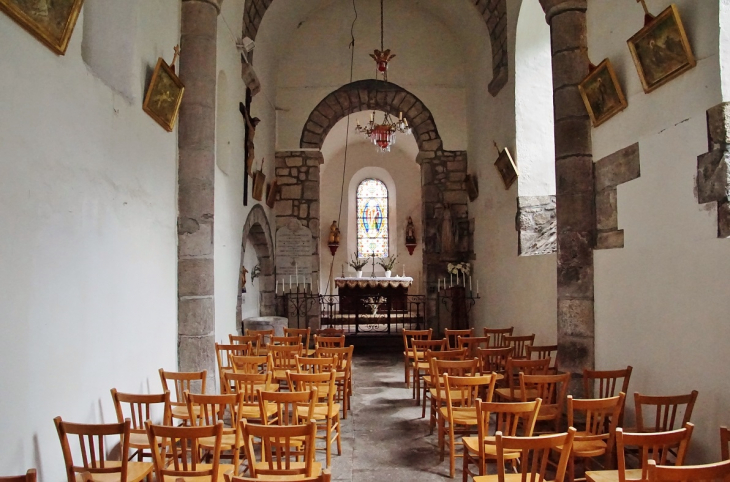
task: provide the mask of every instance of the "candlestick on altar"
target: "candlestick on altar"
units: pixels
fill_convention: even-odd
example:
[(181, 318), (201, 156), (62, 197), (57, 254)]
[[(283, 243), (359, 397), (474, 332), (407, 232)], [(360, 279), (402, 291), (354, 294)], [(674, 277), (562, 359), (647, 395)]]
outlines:
[(479, 295), (479, 281), (477, 278), (476, 285), (476, 291), (478, 297)]
[(459, 282), (459, 272), (457, 269), (456, 274), (456, 284), (458, 288)]
[(470, 293), (472, 290), (472, 278), (470, 274), (469, 279), (469, 283)]
[(440, 279), (437, 279), (437, 291), (440, 291)]
[(291, 292), (292, 282), (292, 277), (293, 276), (289, 275), (289, 289)]
[(450, 273), (450, 288), (453, 287), (453, 273)]

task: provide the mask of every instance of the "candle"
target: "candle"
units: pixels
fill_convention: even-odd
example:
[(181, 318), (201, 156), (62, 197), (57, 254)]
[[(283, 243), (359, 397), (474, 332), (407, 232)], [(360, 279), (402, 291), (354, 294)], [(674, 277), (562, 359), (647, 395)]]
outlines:
[(289, 279), (289, 290), (291, 290), (292, 281), (292, 277), (290, 274)]
[(476, 285), (476, 291), (478, 297), (479, 294), (479, 281), (477, 278)]
[(295, 275), (297, 279), (297, 286), (298, 284), (298, 264), (295, 260)]
[(459, 282), (459, 271), (457, 271), (456, 274), (456, 282), (458, 288)]
[(450, 273), (450, 287), (453, 287), (453, 273)]
[(399, 120), (401, 120), (402, 122), (403, 118), (403, 114), (401, 110), (399, 113)]
[(437, 291), (440, 291), (440, 279), (437, 279)]
[(278, 280), (274, 280), (276, 281), (275, 290), (275, 294), (279, 295), (278, 294)]
[(374, 112), (372, 112), (371, 115), (370, 119), (372, 123), (373, 121), (374, 123)]
[(470, 274), (469, 279), (469, 283), (470, 293), (472, 290), (472, 278)]

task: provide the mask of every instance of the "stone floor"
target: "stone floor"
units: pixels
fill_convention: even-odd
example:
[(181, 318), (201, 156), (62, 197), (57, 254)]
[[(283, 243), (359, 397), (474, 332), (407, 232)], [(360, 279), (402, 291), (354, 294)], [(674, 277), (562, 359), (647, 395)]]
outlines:
[[(343, 452), (340, 457), (333, 453), (332, 480), (357, 482), (382, 481), (398, 482), (411, 481), (423, 482), (449, 479), (448, 456), (443, 463), (439, 462), (437, 435), (429, 435), (428, 419), (420, 418), (421, 410), (411, 397), (411, 389), (405, 389), (402, 353), (356, 353), (353, 368), (354, 395), (352, 399), (353, 408), (347, 419), (342, 421)], [(461, 480), (460, 459), (457, 460), (456, 480)], [(324, 460), (324, 454), (318, 454), (318, 460)]]

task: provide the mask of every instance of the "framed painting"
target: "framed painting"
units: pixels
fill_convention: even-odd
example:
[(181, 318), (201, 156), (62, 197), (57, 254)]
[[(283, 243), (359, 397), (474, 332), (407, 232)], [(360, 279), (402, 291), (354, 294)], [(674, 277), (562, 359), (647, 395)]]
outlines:
[(273, 182), (268, 185), (268, 189), (266, 199), (266, 203), (270, 208), (274, 208), (276, 201), (276, 196), (278, 192), (278, 183), (275, 179)]
[(467, 174), (464, 182), (467, 193), (470, 201), (472, 202), (476, 200), (479, 193), (477, 179), (476, 175)]
[(64, 55), (66, 50), (84, 0), (0, 0), (0, 9), (32, 35), (58, 55)]
[(261, 171), (259, 170), (254, 172), (253, 181), (252, 196), (255, 200), (260, 201), (263, 199), (263, 193), (266, 179), (266, 175)]
[(516, 179), (518, 178), (519, 174), (517, 167), (508, 149), (504, 148), (500, 153), (498, 158), (494, 164), (500, 175), (505, 185), (505, 189), (509, 189)]
[(676, 6), (672, 4), (643, 28), (627, 41), (630, 50), (645, 92), (648, 93), (675, 78), (696, 65), (696, 61), (694, 56)]
[(619, 112), (625, 109), (628, 105), (611, 63), (608, 57), (600, 63), (579, 85), (579, 90), (594, 127), (598, 126)]
[(173, 130), (177, 117), (184, 91), (184, 86), (171, 67), (160, 57), (154, 70), (149, 87), (147, 91), (143, 105), (143, 110), (165, 129), (169, 132)]

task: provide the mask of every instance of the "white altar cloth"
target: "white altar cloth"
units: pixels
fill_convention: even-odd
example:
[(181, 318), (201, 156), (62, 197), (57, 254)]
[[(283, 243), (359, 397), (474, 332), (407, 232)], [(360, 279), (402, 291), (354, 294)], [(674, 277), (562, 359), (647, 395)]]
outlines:
[(394, 288), (401, 287), (410, 287), (413, 282), (413, 277), (407, 277), (396, 276), (388, 277), (368, 277), (364, 276), (360, 278), (356, 277), (339, 277), (335, 278), (335, 284), (338, 288), (347, 287), (351, 288), (358, 287), (390, 287)]

